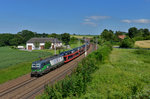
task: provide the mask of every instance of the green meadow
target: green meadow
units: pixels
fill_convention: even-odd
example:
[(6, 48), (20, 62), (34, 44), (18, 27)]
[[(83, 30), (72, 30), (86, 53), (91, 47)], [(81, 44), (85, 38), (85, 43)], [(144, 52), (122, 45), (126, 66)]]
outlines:
[(15, 66), (17, 64), (25, 62), (31, 61), (40, 57), (44, 57), (52, 55), (52, 54), (48, 52), (36, 51), (29, 52), (27, 51), (21, 51), (17, 49), (12, 49), (9, 47), (0, 47), (0, 58), (1, 56), (0, 63), (0, 69), (3, 69), (11, 66)]
[(112, 54), (111, 52), (110, 58), (105, 64), (97, 63), (94, 64), (97, 65), (99, 69), (94, 73), (92, 75), (92, 82), (89, 83), (87, 88), (86, 93), (81, 95), (80, 99), (123, 99), (132, 98), (136, 99), (140, 98), (142, 99), (146, 99), (150, 98), (150, 50), (146, 50), (120, 49), (113, 49)]
[(1, 56), (0, 63), (0, 84), (6, 82), (6, 81), (14, 79), (18, 77), (26, 74), (30, 72), (31, 72), (31, 65), (33, 61), (39, 60), (39, 57), (43, 57), (41, 58), (47, 57), (52, 55), (52, 53), (43, 51), (31, 51), (33, 52), (25, 51), (21, 51), (17, 49), (12, 49), (9, 47), (0, 47), (0, 58)]

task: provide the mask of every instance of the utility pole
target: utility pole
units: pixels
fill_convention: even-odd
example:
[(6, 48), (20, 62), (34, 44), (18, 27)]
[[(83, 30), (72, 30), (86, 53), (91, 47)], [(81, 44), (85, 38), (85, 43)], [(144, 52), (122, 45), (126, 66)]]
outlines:
[(97, 36), (96, 39), (96, 51), (97, 49), (97, 45), (98, 41), (97, 40)]
[(86, 42), (86, 38), (84, 39), (85, 41), (85, 58), (87, 55), (87, 49)]
[(55, 40), (55, 44), (54, 42), (55, 46), (54, 44), (55, 50), (55, 56), (56, 54), (56, 37)]
[(78, 37), (78, 48), (80, 45), (80, 39)]

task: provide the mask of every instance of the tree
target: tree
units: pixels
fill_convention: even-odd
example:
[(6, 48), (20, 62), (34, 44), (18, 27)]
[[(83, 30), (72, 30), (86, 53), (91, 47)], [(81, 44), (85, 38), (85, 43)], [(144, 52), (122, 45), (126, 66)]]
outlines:
[(150, 34), (149, 29), (144, 29), (143, 32), (143, 37), (145, 37), (150, 36)]
[(61, 40), (66, 44), (64, 45), (68, 45), (70, 40), (70, 34), (68, 33), (63, 33), (65, 34), (61, 34)]
[(120, 47), (123, 48), (132, 48), (134, 45), (134, 41), (132, 39), (128, 38), (123, 40), (120, 42)]
[(12, 34), (7, 33), (5, 34), (0, 34), (0, 46), (10, 46), (11, 44), (10, 45), (10, 40), (14, 38), (14, 35)]
[(48, 34), (44, 33), (43, 32), (42, 37), (48, 37)]
[(136, 27), (132, 27), (128, 30), (128, 34), (130, 38), (134, 38), (138, 33), (138, 29)]
[(23, 43), (25, 43), (30, 39), (36, 36), (36, 33), (28, 30), (23, 30), (20, 32), (17, 33), (23, 37)]
[(49, 49), (51, 46), (51, 42), (46, 42), (45, 45), (45, 49)]
[(58, 37), (58, 34), (54, 33), (52, 33), (52, 35), (51, 33), (49, 37), (56, 38)]
[(12, 45), (19, 46), (17, 45), (22, 44), (23, 40), (23, 37), (17, 34), (13, 36), (15, 37), (12, 39), (10, 39), (9, 44)]
[(113, 40), (114, 36), (113, 31), (111, 30), (108, 31), (107, 29), (103, 29), (105, 30), (101, 33), (101, 37), (107, 41), (109, 41)]

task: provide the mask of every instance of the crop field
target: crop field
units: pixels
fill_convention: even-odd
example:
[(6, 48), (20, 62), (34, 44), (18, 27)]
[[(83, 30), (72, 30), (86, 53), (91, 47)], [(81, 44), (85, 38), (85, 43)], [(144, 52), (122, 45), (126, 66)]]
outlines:
[(0, 84), (16, 78), (20, 76), (24, 75), (30, 72), (31, 72), (31, 66), (32, 62), (39, 59), (39, 55), (41, 57), (45, 57), (53, 55), (49, 52), (35, 51), (30, 52), (26, 51), (21, 51), (16, 49), (12, 49), (9, 47), (0, 47), (0, 58), (1, 56), (0, 63)]
[(71, 35), (71, 37), (74, 37), (82, 39), (84, 37), (89, 38), (93, 38), (95, 36), (93, 35)]
[(110, 54), (110, 60), (104, 64), (98, 63), (94, 64), (97, 65), (99, 68), (96, 72), (92, 74), (92, 82), (89, 83), (87, 89), (86, 93), (81, 96), (76, 98), (85, 99), (87, 98), (92, 99), (125, 99), (129, 98), (138, 99), (148, 99), (148, 96), (150, 96), (150, 60), (150, 51), (148, 50), (141, 50), (119, 49), (115, 49), (112, 52), (111, 56)]
[(20, 63), (25, 62), (31, 61), (40, 57), (44, 57), (49, 56), (52, 54), (48, 52), (35, 51), (31, 52), (25, 51), (21, 51), (16, 49), (12, 49), (9, 47), (0, 47), (0, 58), (1, 56), (0, 63), (0, 69), (5, 68), (12, 66), (13, 66)]
[(145, 48), (150, 48), (150, 40), (145, 40), (143, 41), (136, 41), (135, 44), (136, 47)]

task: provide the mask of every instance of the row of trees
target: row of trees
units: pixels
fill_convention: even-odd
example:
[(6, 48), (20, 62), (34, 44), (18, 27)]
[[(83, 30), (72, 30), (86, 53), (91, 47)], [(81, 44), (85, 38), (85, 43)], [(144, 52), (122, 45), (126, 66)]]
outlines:
[(125, 32), (118, 31), (114, 32), (111, 30), (104, 29), (104, 30), (101, 34), (101, 36), (104, 40), (109, 41), (119, 41), (120, 39), (119, 40), (118, 35), (123, 35), (123, 34), (130, 38), (136, 40), (134, 41), (139, 40), (146, 40), (150, 39), (150, 33), (149, 29), (137, 29), (136, 27), (132, 27), (130, 28), (129, 28), (127, 33)]
[(45, 33), (41, 34), (27, 30), (21, 30), (23, 31), (16, 33), (18, 34), (14, 34), (8, 33), (0, 34), (0, 46), (16, 46), (22, 44), (26, 44), (26, 42), (30, 39), (34, 37), (47, 37), (58, 38), (58, 39), (63, 41), (65, 44), (66, 45), (68, 45), (70, 40), (70, 34), (68, 33), (58, 34), (54, 33), (50, 34)]
[[(101, 38), (99, 39), (98, 43), (102, 43), (106, 41), (111, 41), (113, 43), (118, 42), (116, 43), (120, 45), (120, 47), (130, 48), (134, 46), (135, 41), (142, 40), (150, 40), (150, 33), (149, 29), (137, 29), (136, 27), (132, 27), (128, 29), (128, 32), (124, 32), (118, 31), (114, 32), (111, 30), (104, 29), (104, 30), (99, 37)], [(118, 36), (120, 35), (124, 35), (126, 36), (125, 39), (120, 39)]]

